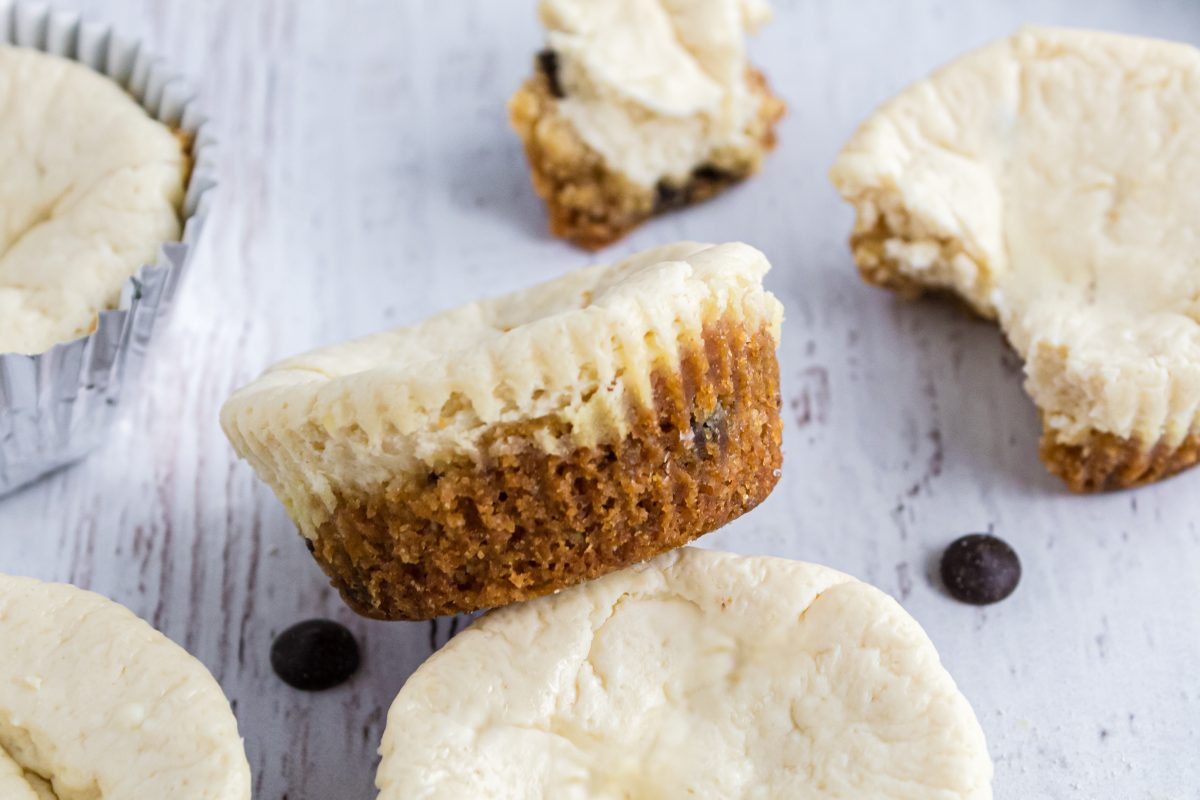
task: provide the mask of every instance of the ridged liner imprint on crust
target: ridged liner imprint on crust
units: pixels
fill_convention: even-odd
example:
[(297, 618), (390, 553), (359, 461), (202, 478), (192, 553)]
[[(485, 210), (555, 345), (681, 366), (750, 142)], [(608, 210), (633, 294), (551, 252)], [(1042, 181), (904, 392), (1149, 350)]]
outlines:
[(510, 123), (522, 140), (529, 164), (534, 189), (547, 205), (551, 232), (589, 250), (597, 250), (617, 240), (656, 214), (704, 201), (761, 170), (763, 158), (776, 144), (775, 127), (786, 111), (785, 103), (771, 92), (764, 74), (749, 68), (747, 82), (762, 101), (751, 134), (761, 145), (760, 150), (744, 151), (729, 149), (717, 151), (703, 164), (698, 166), (684, 185), (674, 185), (664, 180), (652, 189), (635, 183), (605, 163), (604, 158), (585, 142), (555, 106), (561, 91), (546, 70), (547, 58), (540, 56), (534, 73), (509, 100)]
[(658, 372), (654, 375), (654, 409), (630, 408), (630, 433), (622, 440), (556, 456), (537, 447), (538, 431), (554, 428), (555, 420), (497, 426), (485, 436), (491, 441), (528, 441), (521, 451), (490, 455), (480, 467), (469, 461), (432, 473), (417, 486), (401, 479), (384, 488), (381, 498), (339, 496), (337, 509), (310, 544), (315, 557), (339, 588), (346, 602), (361, 615), (390, 619), (420, 619), (502, 605), (532, 598), (634, 564), (685, 544), (754, 508), (775, 487), (782, 462), (779, 378), (771, 332), (720, 324), (705, 330), (704, 345), (684, 352), (678, 373)]
[[(916, 299), (927, 293), (952, 297), (976, 315), (995, 322), (999, 314), (990, 301), (982, 305), (955, 286), (959, 278), (932, 270), (914, 275), (900, 256), (889, 253), (889, 242), (919, 242), (934, 245), (939, 265), (954, 265), (960, 259), (970, 261), (977, 270), (976, 281), (991, 268), (965, 249), (961, 241), (941, 234), (931, 222), (906, 208), (901, 188), (886, 181), (869, 189), (856, 187), (862, 194), (853, 198), (841, 182), (841, 161), (833, 170), (834, 182), (858, 212), (850, 245), (863, 281), (895, 292), (906, 299)], [(1063, 480), (1072, 491), (1080, 493), (1112, 491), (1140, 486), (1164, 479), (1200, 463), (1200, 434), (1195, 429), (1170, 441), (1147, 441), (1137, 434), (1126, 437), (1092, 426), (1077, 440), (1066, 440), (1047, 421), (1044, 409), (1040, 456), (1049, 471)], [(943, 105), (948, 101), (928, 86), (941, 75), (953, 71), (958, 64), (985, 57), (988, 51), (1024, 37), (1046, 36), (1051, 41), (1068, 41), (1075, 36), (1093, 36), (1110, 46), (1123, 40), (1138, 41), (1131, 37), (1078, 31), (1028, 28), (1012, 37), (965, 56), (936, 72), (933, 77), (908, 89), (891, 102), (897, 104), (920, 88), (924, 97), (937, 97)], [(842, 155), (862, 146), (874, 116), (857, 133)], [(943, 107), (939, 121), (954, 119)], [(1180, 44), (1160, 43), (1168, 47), (1182, 49)]]
[(783, 309), (760, 285), (768, 264), (761, 253), (743, 244), (710, 246), (682, 243), (644, 252), (611, 266), (589, 267), (522, 292), (452, 310), (422, 323), (285, 361), (227, 401), (221, 422), (232, 443), (285, 503), (316, 557), (353, 608), (370, 617), (412, 619), (470, 610), (537, 596), (669, 550), (724, 524), (763, 500), (777, 481), (781, 441), (779, 378), (775, 352)]

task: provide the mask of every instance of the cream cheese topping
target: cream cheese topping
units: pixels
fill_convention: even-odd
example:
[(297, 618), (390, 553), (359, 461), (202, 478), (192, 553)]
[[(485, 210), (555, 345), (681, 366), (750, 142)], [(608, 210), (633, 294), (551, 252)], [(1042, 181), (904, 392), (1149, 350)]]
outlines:
[(748, 85), (745, 38), (771, 17), (766, 0), (540, 0), (541, 18), (547, 30), (547, 45), (560, 56), (560, 80), (566, 92), (558, 107), (584, 140), (612, 166), (634, 182), (651, 188), (663, 177), (681, 181), (720, 148), (746, 148), (753, 144), (746, 128), (757, 114), (762, 100)]
[(1085, 31), (1032, 28), (964, 57), (902, 93), (866, 122), (840, 156), (831, 174), (841, 193), (859, 209), (858, 232), (887, 227), (886, 256), (917, 282), (954, 289), (983, 314), (998, 318), (1012, 343), (1026, 361), (1027, 387), (1059, 441), (1072, 444), (1095, 430), (1143, 442), (1176, 445), (1196, 428), (1200, 407), (1200, 109), (1200, 51), (1181, 44)]
[(202, 664), (123, 607), (101, 596), (69, 586), (0, 575), (0, 796), (8, 800), (146, 800), (150, 798), (186, 798), (190, 800), (247, 800), (251, 797), (249, 769), (228, 700)]
[(57, 800), (49, 784), (43, 779), (27, 772), (2, 748), (0, 748), (0, 797), (4, 800)]
[(115, 306), (125, 281), (143, 265), (154, 262), (159, 244), (179, 238), (186, 160), (179, 142), (168, 128), (154, 120), (115, 83), (81, 64), (32, 50), (0, 45), (0, 235), (0, 352), (35, 353), (92, 332), (99, 311)]
[(377, 780), (381, 800), (631, 800), (635, 798), (745, 798), (942, 800), (990, 798), (992, 768), (980, 726), (919, 625), (893, 600), (874, 588), (825, 567), (773, 558), (752, 558), (687, 548), (595, 581), (487, 615), (437, 653), (408, 680), (389, 712)]
[(649, 250), (612, 265), (591, 266), (521, 292), (453, 309), (416, 324), (323, 349), (282, 362), (230, 398), (222, 410), (222, 426), (233, 444), (283, 500), (305, 534), (311, 536), (336, 502), (333, 486), (373, 490), (407, 474), (421, 477), (462, 457), (480, 459), (480, 440), (497, 424), (553, 418), (561, 423), (562, 437), (538, 442), (548, 453), (616, 441), (627, 432), (631, 407), (649, 408), (653, 403), (652, 376), (656, 369), (678, 370), (681, 348), (698, 343), (708, 323), (742, 324), (755, 331), (765, 326), (778, 341), (783, 308), (761, 285), (769, 264), (761, 252), (745, 244), (705, 245), (685, 242)]

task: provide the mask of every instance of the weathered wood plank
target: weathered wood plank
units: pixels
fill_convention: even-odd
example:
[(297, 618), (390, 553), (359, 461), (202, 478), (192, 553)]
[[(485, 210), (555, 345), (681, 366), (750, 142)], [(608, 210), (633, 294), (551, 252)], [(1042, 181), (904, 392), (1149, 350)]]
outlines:
[[(273, 359), (325, 342), (408, 321), (476, 295), (514, 288), (587, 262), (586, 256), (548, 238), (502, 106), (539, 43), (531, 2), (483, 0), (291, 0), (62, 0), (150, 40), (201, 83), (224, 142), (220, 206), (210, 239), (123, 428), (92, 459), (0, 504), (0, 570), (75, 582), (111, 595), (152, 621), (210, 665), (236, 703), (261, 799), (369, 799), (386, 708), (407, 675), (452, 633), (452, 624), (382, 624), (356, 620), (327, 587), (274, 498), (232, 455), (215, 422), (223, 397)], [(1195, 797), (1200, 781), (1200, 596), (1193, 590), (1200, 568), (1195, 499), (1200, 472), (1142, 491), (1098, 498), (1069, 498), (1036, 460), (1037, 420), (1020, 387), (1019, 366), (990, 327), (935, 304), (904, 305), (858, 284), (843, 241), (850, 219), (824, 177), (837, 148), (875, 103), (953, 54), (1030, 21), (1063, 22), (1200, 40), (1200, 5), (1193, 0), (1016, 0), (1008, 3), (779, 0), (777, 20), (756, 45), (756, 57), (791, 104), (780, 148), (763, 177), (707, 206), (654, 223), (613, 249), (614, 255), (675, 238), (743, 239), (763, 248), (776, 264), (769, 283), (789, 308), (783, 349), (788, 457), (782, 484), (759, 510), (706, 540), (709, 545), (825, 562), (871, 580), (895, 595), (924, 623), (983, 720), (997, 764), (999, 798)], [(365, 643), (365, 669), (350, 685), (318, 696), (294, 693), (271, 675), (267, 657), (272, 635), (294, 621), (324, 614), (349, 623)], [(990, 528), (1012, 541), (1025, 561), (1025, 581), (1011, 601), (985, 611), (943, 598), (930, 579), (939, 547), (962, 532)]]

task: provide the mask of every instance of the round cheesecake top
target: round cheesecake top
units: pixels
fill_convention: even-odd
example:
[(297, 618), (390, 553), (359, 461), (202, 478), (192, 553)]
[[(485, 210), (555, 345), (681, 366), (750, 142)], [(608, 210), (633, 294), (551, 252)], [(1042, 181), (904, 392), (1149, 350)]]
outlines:
[(179, 238), (187, 159), (179, 140), (170, 129), (150, 117), (119, 85), (82, 64), (29, 49), (0, 45), (0, 192), (0, 352), (36, 353), (92, 332), (99, 312), (116, 306), (124, 283), (144, 264), (154, 263), (159, 245)]
[(495, 611), (452, 640), (411, 676), (390, 710), (377, 780), (381, 800), (541, 800), (620, 800), (624, 798), (905, 798), (935, 800), (990, 798), (992, 768), (980, 727), (922, 629), (896, 602), (872, 587), (825, 567), (773, 558), (752, 558), (687, 548), (556, 595)]
[(831, 174), (839, 189), (859, 209), (858, 236), (875, 242), (872, 258), (894, 262), (904, 276), (919, 284), (953, 289), (985, 315), (998, 317), (1016, 349), (1027, 360), (1028, 388), (1058, 440), (1071, 443), (1098, 431), (1143, 441), (1177, 443), (1196, 425), (1200, 406), (1200, 117), (1200, 50), (1181, 44), (1088, 31), (1030, 28), (960, 59), (903, 92), (869, 119), (842, 152)]
[[(761, 252), (745, 244), (708, 245), (684, 242), (639, 253), (615, 264), (590, 266), (529, 289), (450, 310), (419, 323), (314, 351), (278, 364), (230, 398), (222, 410), (222, 424), (235, 448), (286, 501), (304, 531), (320, 520), (331, 484), (372, 489), (406, 474), (421, 477), (459, 458), (478, 459), (482, 445), (498, 425), (555, 420), (558, 433), (536, 443), (549, 452), (618, 441), (627, 431), (633, 410), (652, 407), (656, 371), (678, 372), (683, 349), (704, 346), (704, 336), (725, 326), (767, 331), (778, 341), (783, 308), (761, 285), (769, 264)], [(527, 438), (515, 436), (488, 443), (491, 448), (528, 445)]]
[(769, 19), (771, 11), (765, 0), (697, 0), (687, 3), (664, 0), (540, 0), (540, 16), (547, 29), (547, 46), (558, 55), (563, 97), (557, 105), (583, 139), (611, 165), (637, 184), (652, 187), (663, 177), (682, 181), (720, 147), (747, 148), (754, 144), (745, 130), (763, 102), (747, 82), (746, 37)]
[(161, 797), (194, 800), (249, 800), (250, 771), (231, 709), (219, 686), (201, 663), (123, 607), (103, 597), (68, 585), (0, 575), (0, 798), (30, 800), (51, 797), (63, 800), (144, 800)]

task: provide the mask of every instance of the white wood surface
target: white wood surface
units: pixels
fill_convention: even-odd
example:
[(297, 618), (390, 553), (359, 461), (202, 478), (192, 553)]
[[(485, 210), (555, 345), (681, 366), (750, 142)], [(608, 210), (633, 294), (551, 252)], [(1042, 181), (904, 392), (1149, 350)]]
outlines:
[[(390, 701), (411, 671), (452, 633), (456, 622), (375, 624), (356, 619), (330, 591), (274, 497), (232, 454), (215, 421), (221, 400), (277, 357), (400, 323), (478, 296), (512, 289), (588, 262), (588, 256), (548, 237), (503, 105), (541, 43), (531, 0), (63, 0), (150, 42), (200, 82), (223, 140), (222, 187), (210, 237), (140, 391), (130, 396), (124, 425), (93, 458), (0, 503), (0, 570), (77, 583), (115, 597), (194, 652), (211, 668), (235, 702), (253, 770), (256, 799), (371, 799), (376, 750)], [(604, 254), (611, 257), (676, 238), (749, 241), (775, 263), (768, 282), (788, 308), (782, 359), (787, 417), (784, 479), (766, 504), (704, 543), (747, 553), (785, 555), (831, 564), (894, 593), (925, 626), (983, 722), (995, 761), (998, 798), (1196, 798), (1200, 796), (1200, 535), (1196, 516), (1200, 471), (1139, 491), (1089, 498), (1070, 497), (1037, 461), (1038, 420), (1020, 385), (1019, 365), (993, 328), (937, 303), (904, 304), (859, 283), (844, 243), (851, 219), (824, 177), (838, 146), (877, 103), (950, 56), (1028, 22), (1068, 23), (1200, 41), (1200, 0), (779, 0), (776, 20), (754, 45), (755, 56), (792, 108), (764, 175), (708, 205), (655, 222)], [(349, 685), (323, 694), (295, 693), (272, 676), (267, 653), (274, 633), (297, 620), (325, 614), (350, 624), (365, 646), (365, 667)], [(990, 528), (1014, 544), (1025, 564), (1023, 584), (1009, 601), (982, 611), (958, 604), (938, 591), (931, 572), (941, 546), (961, 533)]]

